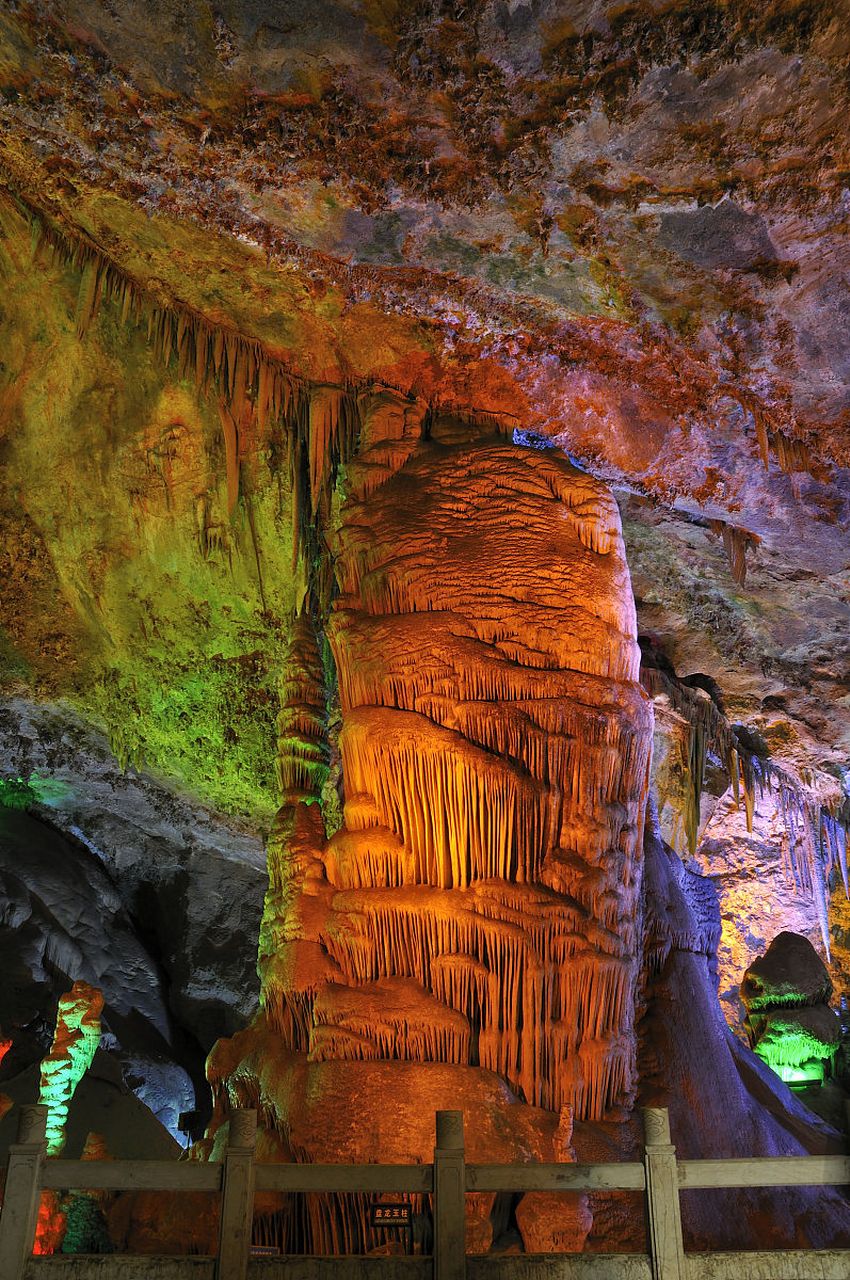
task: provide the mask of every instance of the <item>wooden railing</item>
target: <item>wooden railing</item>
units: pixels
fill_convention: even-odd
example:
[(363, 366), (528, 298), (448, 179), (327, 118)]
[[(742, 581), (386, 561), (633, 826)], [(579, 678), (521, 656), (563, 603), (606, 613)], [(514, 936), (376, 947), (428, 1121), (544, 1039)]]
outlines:
[[(483, 1165), (465, 1163), (462, 1112), (437, 1111), (433, 1163), (401, 1166), (363, 1165), (256, 1164), (256, 1114), (237, 1110), (231, 1117), (229, 1146), (221, 1163), (113, 1160), (100, 1162), (45, 1159), (45, 1107), (22, 1107), (17, 1143), (10, 1148), (0, 1226), (0, 1279), (37, 1280), (55, 1270), (81, 1278), (190, 1277), (201, 1280), (244, 1280), (253, 1273), (278, 1278), (397, 1276), (430, 1280), (483, 1280), (487, 1277), (560, 1280), (774, 1280), (846, 1280), (850, 1273), (850, 1250), (685, 1254), (679, 1200), (681, 1190), (850, 1184), (850, 1157), (828, 1156), (677, 1161), (666, 1109), (643, 1109), (645, 1147), (643, 1161), (588, 1165), (574, 1164)], [(106, 1258), (32, 1257), (40, 1193), (42, 1189), (71, 1190), (217, 1192), (222, 1196), (218, 1248), (216, 1258), (132, 1258), (116, 1254)], [(434, 1244), (430, 1258), (306, 1259), (250, 1260), (254, 1197), (257, 1191), (424, 1194), (432, 1197)], [(628, 1191), (644, 1193), (647, 1209), (649, 1253), (641, 1254), (524, 1255), (512, 1258), (465, 1257), (465, 1193), (470, 1192), (560, 1191)]]

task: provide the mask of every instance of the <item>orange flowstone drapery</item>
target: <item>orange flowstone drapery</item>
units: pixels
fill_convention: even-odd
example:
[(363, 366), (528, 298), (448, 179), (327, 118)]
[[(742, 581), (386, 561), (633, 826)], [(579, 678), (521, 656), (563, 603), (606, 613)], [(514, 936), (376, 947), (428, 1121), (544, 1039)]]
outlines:
[[(622, 1116), (635, 1087), (634, 996), (638, 964), (640, 859), (651, 737), (648, 701), (639, 686), (634, 608), (615, 503), (605, 487), (550, 451), (528, 450), (454, 420), (425, 423), (411, 407), (384, 395), (366, 407), (358, 456), (339, 483), (328, 540), (338, 592), (328, 616), (295, 623), (278, 762), (285, 801), (269, 848), (270, 880), (260, 952), (263, 1009), (253, 1028), (216, 1048), (208, 1065), (221, 1116), (229, 1102), (258, 1103), (286, 1159), (428, 1159), (435, 1107), (464, 1107), (471, 1159), (568, 1159), (572, 1120)], [(317, 803), (329, 757), (324, 678), (316, 626), (324, 631), (336, 671), (342, 726), (332, 747), (342, 761), (344, 826), (327, 840)], [(315, 1248), (352, 1242), (325, 1218), (307, 1231)], [(479, 1198), (477, 1242), (487, 1248), (493, 1197)], [(526, 1196), (523, 1233), (543, 1246), (532, 1204)]]

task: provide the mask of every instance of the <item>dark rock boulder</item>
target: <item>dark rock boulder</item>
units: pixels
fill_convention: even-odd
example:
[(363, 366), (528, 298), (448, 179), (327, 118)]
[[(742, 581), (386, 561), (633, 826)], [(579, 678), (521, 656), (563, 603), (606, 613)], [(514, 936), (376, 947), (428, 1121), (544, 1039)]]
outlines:
[[(651, 901), (652, 931), (647, 935), (656, 963), (649, 966), (645, 1014), (639, 1026), (640, 1045), (641, 1103), (669, 1107), (672, 1139), (681, 1158), (717, 1158), (842, 1153), (846, 1139), (801, 1104), (778, 1076), (735, 1038), (722, 1015), (712, 974), (712, 956), (701, 914), (691, 907), (679, 860), (663, 843), (650, 823), (645, 844), (647, 904)], [(828, 1188), (783, 1188), (746, 1191), (715, 1191), (682, 1197), (683, 1224), (688, 1248), (759, 1248), (769, 1238), (776, 1247), (847, 1245), (850, 1241), (850, 1210), (841, 1194)], [(666, 947), (662, 946), (665, 918), (671, 922)]]
[(786, 931), (774, 938), (765, 954), (757, 959), (745, 972), (741, 986), (741, 999), (750, 1014), (766, 1009), (787, 1007), (798, 1008), (828, 1003), (832, 995), (833, 987), (827, 968), (809, 940), (801, 935)]

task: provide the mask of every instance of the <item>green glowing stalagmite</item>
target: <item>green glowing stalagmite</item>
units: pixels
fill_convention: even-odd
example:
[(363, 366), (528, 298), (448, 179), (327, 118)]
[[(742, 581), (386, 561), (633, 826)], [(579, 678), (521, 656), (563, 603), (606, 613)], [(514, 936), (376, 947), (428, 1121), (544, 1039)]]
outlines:
[(68, 1109), (78, 1084), (91, 1065), (101, 1037), (100, 1016), (103, 1006), (103, 994), (85, 982), (78, 981), (60, 1000), (53, 1043), (49, 1053), (42, 1062), (38, 1102), (48, 1108), (47, 1131), (47, 1155), (59, 1156), (65, 1144)]
[(747, 1029), (752, 1047), (759, 1057), (789, 1084), (808, 1084), (823, 1081), (835, 1055), (839, 1040), (840, 1028), (837, 1014), (828, 1006), (833, 987), (826, 967), (809, 941), (800, 935), (784, 931), (774, 939), (764, 956), (759, 957), (746, 971), (741, 986), (741, 997), (747, 1009)]

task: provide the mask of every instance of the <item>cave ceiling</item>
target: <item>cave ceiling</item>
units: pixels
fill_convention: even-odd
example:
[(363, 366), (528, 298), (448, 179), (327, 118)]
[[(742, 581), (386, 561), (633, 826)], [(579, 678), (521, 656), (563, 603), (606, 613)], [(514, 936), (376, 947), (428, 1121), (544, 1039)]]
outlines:
[[(35, 218), (53, 239), (94, 251), (148, 300), (243, 335), (306, 383), (335, 387), (391, 387), (430, 405), (469, 413), (549, 440), (613, 486), (620, 502), (640, 625), (682, 673), (704, 672), (717, 682), (730, 715), (760, 729), (777, 760), (828, 790), (850, 761), (850, 288), (847, 247), (850, 230), (850, 7), (845, 0), (603, 3), (590, 0), (251, 0), (244, 2), (97, 0), (25, 4), (0, 4), (0, 179), (12, 217)], [(6, 352), (3, 435), (13, 432), (23, 350)], [(45, 269), (40, 287), (64, 288), (58, 269)], [(2, 304), (5, 326), (18, 315), (9, 287)], [(27, 632), (26, 603), (17, 605), (16, 634)], [(34, 582), (20, 599), (45, 607)], [(78, 642), (67, 623), (63, 654)]]

